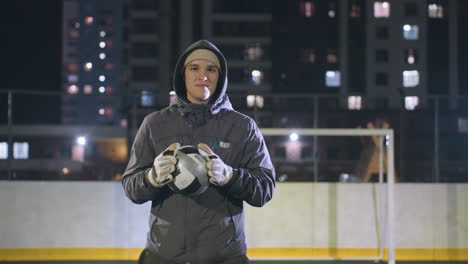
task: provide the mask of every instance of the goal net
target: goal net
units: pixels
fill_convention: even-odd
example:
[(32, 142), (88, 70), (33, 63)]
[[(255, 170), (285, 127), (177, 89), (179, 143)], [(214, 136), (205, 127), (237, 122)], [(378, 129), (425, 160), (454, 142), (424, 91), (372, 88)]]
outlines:
[[(381, 260), (391, 264), (395, 263), (394, 213), (395, 209), (394, 192), (395, 175), (394, 164), (394, 133), (392, 129), (279, 129), (265, 128), (260, 130), (265, 138), (277, 170), (278, 189), (272, 202), (260, 210), (247, 209), (246, 220), (247, 225), (246, 230), (249, 249), (249, 257), (256, 260)], [(350, 148), (348, 144), (341, 143), (347, 141), (359, 141), (364, 139), (374, 145), (373, 152), (375, 156), (363, 155), (373, 160), (355, 169), (359, 162), (358, 156), (350, 162), (343, 161), (341, 170), (336, 168), (336, 164), (330, 163), (323, 149), (336, 143), (340, 145), (327, 154), (340, 160), (340, 148)], [(359, 241), (365, 241), (370, 229), (376, 230), (377, 236), (373, 250), (360, 249)], [(346, 201), (350, 196), (369, 200), (374, 199), (374, 204), (379, 210), (370, 210), (359, 204)], [(376, 214), (368, 218), (376, 219), (371, 227), (358, 222), (362, 214)], [(377, 190), (378, 201), (371, 197), (365, 197), (365, 190)], [(358, 155), (366, 149), (361, 148), (350, 155)], [(359, 181), (374, 182), (373, 184), (354, 184)], [(361, 230), (352, 230), (353, 226), (365, 227)], [(270, 222), (266, 225), (260, 222), (266, 219)], [(339, 205), (331, 204), (330, 201), (338, 201)], [(321, 215), (325, 215), (327, 220), (320, 220)], [(331, 178), (321, 174), (334, 174)], [(356, 236), (353, 241), (345, 237)], [(329, 184), (323, 182), (339, 182)], [(361, 177), (355, 174), (361, 172)], [(286, 231), (289, 227), (293, 231)], [(325, 232), (323, 237), (320, 232)], [(341, 184), (345, 182), (353, 184)], [(303, 199), (293, 203), (297, 199)], [(315, 196), (310, 194), (316, 192)]]

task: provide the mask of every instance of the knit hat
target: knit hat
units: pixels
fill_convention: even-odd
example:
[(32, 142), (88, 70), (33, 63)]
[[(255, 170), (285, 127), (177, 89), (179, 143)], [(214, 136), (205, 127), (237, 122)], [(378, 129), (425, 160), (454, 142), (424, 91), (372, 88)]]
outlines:
[(188, 56), (187, 57), (184, 63), (184, 66), (195, 60), (204, 60), (209, 61), (216, 65), (219, 68), (217, 69), (221, 69), (219, 60), (215, 53), (207, 49), (196, 49)]

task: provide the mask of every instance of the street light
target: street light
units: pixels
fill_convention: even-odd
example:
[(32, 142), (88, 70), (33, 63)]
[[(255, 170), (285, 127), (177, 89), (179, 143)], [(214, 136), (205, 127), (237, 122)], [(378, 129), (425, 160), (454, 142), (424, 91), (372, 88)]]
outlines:
[(76, 143), (81, 146), (87, 145), (86, 144), (87, 140), (85, 136), (78, 136), (76, 140)]
[(294, 132), (290, 134), (289, 137), (290, 141), (297, 141), (299, 137), (299, 135), (295, 132)]

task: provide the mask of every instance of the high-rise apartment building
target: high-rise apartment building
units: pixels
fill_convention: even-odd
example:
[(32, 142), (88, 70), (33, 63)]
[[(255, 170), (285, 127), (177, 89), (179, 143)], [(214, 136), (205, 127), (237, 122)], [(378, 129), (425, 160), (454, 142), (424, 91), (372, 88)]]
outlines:
[(62, 120), (64, 124), (111, 125), (119, 125), (121, 120), (121, 66), (122, 40), (122, 1), (106, 0), (102, 1), (82, 0), (63, 0), (63, 48), (62, 52), (63, 70), (63, 89), (66, 94), (62, 99)]
[(467, 64), (460, 60), (466, 52), (460, 47), (467, 41), (460, 29), (466, 21), (461, 14), (466, 2), (454, 0), (431, 0), (423, 1), (407, 0), (395, 1), (377, 0), (373, 1), (355, 0), (340, 1), (334, 0), (319, 1), (315, 0), (301, 0), (298, 1), (275, 2), (273, 7), (273, 68), (274, 92), (325, 94), (335, 94), (344, 97), (349, 96), (345, 105), (349, 105), (350, 109), (361, 108), (373, 109), (380, 108), (412, 110), (427, 106), (429, 97), (436, 95), (443, 95), (451, 98), (451, 106), (456, 107), (456, 97), (463, 94), (465, 76), (458, 74)]
[(271, 56), (271, 49), (272, 41), (271, 37), (272, 7), (272, 1), (266, 0), (251, 1), (245, 0), (240, 1), (216, 0), (203, 0), (201, 21), (196, 21), (202, 25), (202, 38), (207, 39), (218, 45), (224, 54), (228, 58), (229, 74), (229, 88), (230, 93), (252, 93), (271, 92), (272, 82), (271, 69), (272, 65)]
[(126, 32), (125, 73), (126, 93), (125, 100), (127, 105), (136, 105), (130, 115), (130, 119), (135, 121), (135, 126), (147, 113), (166, 106), (170, 103), (170, 92), (172, 88), (172, 75), (176, 60), (183, 50), (196, 40), (203, 39), (209, 40), (218, 46), (228, 59), (229, 94), (232, 95), (231, 100), (246, 106), (246, 94), (253, 94), (271, 92), (272, 82), (271, 70), (272, 64), (270, 57), (271, 47), (271, 39), (272, 1), (267, 0), (253, 1), (244, 0), (235, 2), (222, 0), (173, 1), (165, 0), (138, 0), (136, 1), (125, 1), (125, 24)]

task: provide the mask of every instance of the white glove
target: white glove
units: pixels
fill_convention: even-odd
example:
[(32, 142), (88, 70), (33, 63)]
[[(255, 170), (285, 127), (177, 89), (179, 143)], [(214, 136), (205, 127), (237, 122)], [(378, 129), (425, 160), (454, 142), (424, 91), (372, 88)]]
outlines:
[(222, 186), (228, 183), (232, 177), (233, 173), (233, 169), (222, 161), (206, 144), (200, 143), (197, 147), (202, 150), (208, 154), (204, 157), (207, 161), (206, 166), (208, 170), (208, 176), (210, 177), (209, 181), (213, 184), (218, 186)]
[(174, 180), (172, 174), (176, 169), (177, 160), (174, 156), (174, 151), (181, 146), (179, 143), (173, 143), (166, 149), (157, 156), (154, 161), (153, 166), (148, 172), (147, 176), (150, 183), (154, 186), (159, 188), (164, 186), (170, 182)]

